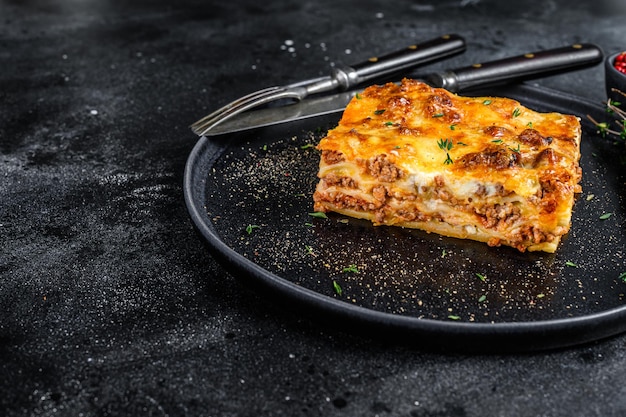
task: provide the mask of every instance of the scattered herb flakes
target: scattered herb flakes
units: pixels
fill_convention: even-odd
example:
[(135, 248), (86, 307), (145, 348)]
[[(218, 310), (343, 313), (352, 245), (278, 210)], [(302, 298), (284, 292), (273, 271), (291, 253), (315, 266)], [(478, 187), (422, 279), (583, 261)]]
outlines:
[(263, 145), (262, 149), (263, 151), (267, 151), (268, 147), (266, 143), (265, 145)]
[(338, 223), (347, 224), (349, 223), (349, 219), (345, 218), (341, 218), (343, 219), (338, 219), (337, 221)]
[(481, 281), (485, 282), (486, 280), (486, 275), (479, 273), (475, 273), (475, 274)]
[(303, 193), (297, 193), (299, 194), (295, 194), (294, 197), (305, 197), (307, 196)]
[(386, 127), (387, 126), (393, 126), (393, 122), (389, 121), (384, 123)]
[(592, 201), (590, 200), (594, 199), (595, 195), (593, 194), (589, 194), (588, 196), (587, 194), (586, 201)]
[(536, 295), (536, 298), (540, 299), (545, 297), (545, 294), (541, 293), (540, 293)]
[(306, 221), (305, 226), (310, 227), (314, 227), (314, 224), (307, 222)]
[(481, 303), (485, 302), (487, 298), (487, 296), (485, 295), (483, 295), (479, 297), (478, 302)]
[(529, 128), (532, 128), (533, 127), (533, 123), (532, 122), (528, 122), (526, 126)]
[(492, 102), (492, 100), (488, 99), (487, 99), (483, 101), (483, 104), (486, 105), (490, 105)]
[(456, 144), (460, 146), (468, 146), (467, 144), (463, 142), (457, 141), (457, 142)]
[(440, 149), (449, 151), (450, 150), (453, 148), (453, 144), (452, 140), (448, 139), (444, 139), (440, 138), (437, 143)]
[[(451, 139), (444, 139), (440, 138), (437, 143), (438, 147), (443, 150), (445, 151), (449, 151), (454, 147), (453, 143)], [(449, 152), (446, 152), (446, 159), (445, 159), (443, 164), (448, 165), (453, 163), (452, 157), (451, 159)]]
[(359, 271), (356, 265), (354, 264), (352, 264), (347, 267), (343, 268), (342, 272), (347, 273), (359, 273)]
[(518, 143), (516, 148), (509, 147), (509, 148), (512, 152), (519, 153), (520, 153), (520, 144)]
[(310, 245), (305, 245), (305, 249), (307, 253), (308, 254), (312, 255), (314, 254), (313, 249)]
[(452, 124), (449, 126), (450, 130), (455, 130), (456, 128), (456, 124)]
[(333, 280), (333, 287), (335, 291), (335, 293), (339, 296), (341, 296), (343, 293), (343, 291), (339, 283), (335, 280)]
[(522, 111), (518, 108), (515, 108), (512, 113), (513, 118), (514, 117), (516, 117), (520, 116), (521, 112)]
[(490, 142), (494, 143), (499, 144), (503, 143), (502, 139), (497, 139)]
[(444, 116), (444, 113), (436, 113), (435, 115), (434, 113), (432, 117), (436, 118), (440, 118)]
[(575, 263), (570, 261), (566, 261), (565, 264), (565, 265), (569, 267), (578, 268), (578, 265)]
[(375, 110), (374, 113), (376, 115), (380, 115), (384, 113), (385, 113), (386, 109), (377, 109), (379, 110)]
[(622, 274), (621, 272), (618, 278), (622, 281), (626, 283), (626, 272), (622, 272)]
[(311, 148), (315, 148), (315, 145), (311, 144), (305, 144), (300, 147), (300, 149), (304, 149), (303, 150)]
[(460, 316), (456, 315), (448, 315), (447, 318), (451, 320), (457, 321), (460, 320)]
[(360, 93), (356, 93), (356, 94), (355, 96), (357, 100), (360, 100), (362, 97)]
[(606, 220), (610, 218), (611, 216), (612, 218), (613, 213), (608, 212), (610, 213), (605, 213), (599, 216), (599, 219), (602, 220)]
[(444, 248), (442, 251), (441, 257), (444, 258), (447, 254), (447, 252)]
[(313, 213), (309, 213), (308, 212), (309, 216), (316, 218), (326, 219), (328, 218), (326, 214), (327, 213), (321, 212), (311, 212)]
[(248, 224), (245, 229), (248, 234), (250, 235), (253, 231), (255, 229), (257, 229), (261, 227), (257, 225)]

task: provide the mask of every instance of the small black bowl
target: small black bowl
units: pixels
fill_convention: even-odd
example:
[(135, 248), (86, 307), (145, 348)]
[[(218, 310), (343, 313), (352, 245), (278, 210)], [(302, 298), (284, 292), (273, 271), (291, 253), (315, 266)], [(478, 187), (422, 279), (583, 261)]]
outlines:
[(607, 98), (622, 103), (621, 108), (626, 108), (626, 97), (613, 89), (616, 89), (626, 94), (626, 75), (615, 68), (615, 62), (617, 57), (625, 52), (618, 52), (613, 54), (612, 54), (605, 59), (605, 83)]

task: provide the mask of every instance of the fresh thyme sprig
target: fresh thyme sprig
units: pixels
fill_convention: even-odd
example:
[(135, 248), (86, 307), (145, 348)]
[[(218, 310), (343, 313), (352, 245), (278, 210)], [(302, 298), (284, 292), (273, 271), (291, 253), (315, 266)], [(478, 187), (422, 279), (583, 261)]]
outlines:
[(450, 156), (449, 152), (453, 147), (453, 143), (451, 139), (439, 139), (437, 143), (439, 148), (445, 151), (446, 151), (446, 158), (444, 162), (444, 164), (448, 165), (453, 163), (453, 161), (451, 157)]
[[(589, 115), (587, 115), (588, 119), (598, 128), (598, 133), (604, 137), (608, 134), (617, 136), (623, 140), (626, 140), (626, 110), (619, 107), (622, 103), (609, 99), (608, 98), (606, 105), (607, 112), (615, 116), (615, 122), (618, 127), (617, 129), (611, 127), (610, 122), (599, 122)], [(626, 93), (614, 88), (611, 90), (622, 95), (626, 98)]]

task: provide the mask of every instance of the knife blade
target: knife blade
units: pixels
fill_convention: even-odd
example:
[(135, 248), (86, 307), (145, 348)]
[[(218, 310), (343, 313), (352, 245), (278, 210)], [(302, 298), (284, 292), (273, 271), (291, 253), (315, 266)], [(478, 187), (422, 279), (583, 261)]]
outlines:
[[(585, 43), (534, 52), (444, 71), (428, 74), (418, 78), (434, 87), (445, 88), (452, 92), (463, 92), (473, 89), (526, 80), (566, 72), (596, 65), (603, 60), (603, 51), (595, 44)], [(205, 136), (214, 136), (300, 120), (307, 118), (342, 112), (353, 97), (364, 89), (360, 88), (335, 94), (306, 99), (295, 104), (247, 111), (221, 123), (205, 133)]]
[(328, 76), (301, 81), (297, 83), (281, 86), (273, 86), (259, 90), (239, 98), (221, 107), (193, 123), (190, 127), (194, 133), (202, 136), (221, 123), (245, 111), (271, 104), (275, 105), (286, 99), (300, 101), (305, 99), (312, 95), (347, 90), (368, 83), (372, 83), (385, 77), (386, 81), (405, 70), (436, 61), (464, 51), (466, 47), (465, 41), (461, 36), (454, 34), (448, 34), (378, 57), (373, 57), (368, 60), (352, 66), (339, 65), (334, 67)]

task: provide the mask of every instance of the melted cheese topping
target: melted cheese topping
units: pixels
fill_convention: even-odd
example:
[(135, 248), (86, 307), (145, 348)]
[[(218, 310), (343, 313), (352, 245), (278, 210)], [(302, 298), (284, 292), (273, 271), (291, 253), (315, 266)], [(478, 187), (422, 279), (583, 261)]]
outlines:
[(377, 224), (399, 225), (418, 228), (451, 236), (481, 240), (493, 245), (506, 244), (520, 249), (554, 251), (561, 236), (569, 230), (574, 194), (580, 191), (581, 172), (578, 164), (581, 129), (578, 117), (556, 113), (538, 113), (511, 99), (494, 97), (462, 97), (417, 81), (405, 79), (400, 83), (369, 87), (349, 103), (337, 127), (331, 130), (317, 147), (323, 152), (318, 175), (320, 179), (314, 198), (316, 210), (335, 211), (353, 216), (371, 219)]

